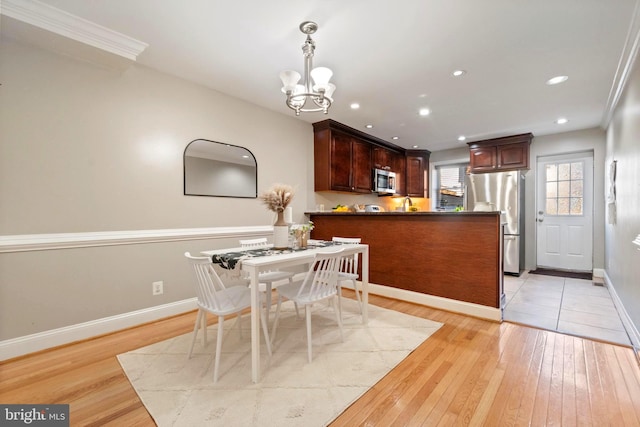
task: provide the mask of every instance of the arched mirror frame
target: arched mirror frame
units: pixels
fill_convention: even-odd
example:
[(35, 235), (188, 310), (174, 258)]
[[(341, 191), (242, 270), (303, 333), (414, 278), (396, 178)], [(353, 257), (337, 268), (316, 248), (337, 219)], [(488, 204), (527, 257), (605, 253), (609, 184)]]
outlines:
[[(220, 197), (247, 198), (258, 198), (258, 187), (257, 160), (251, 151), (244, 147), (205, 139), (197, 139), (190, 142), (185, 148), (183, 155), (183, 191), (184, 195), (195, 196)], [(237, 194), (214, 194), (216, 191), (205, 192), (192, 190), (197, 184), (188, 185), (188, 167), (187, 157), (206, 159), (216, 161), (226, 165), (232, 165), (236, 164), (240, 166), (238, 170), (242, 172), (245, 177), (253, 176), (253, 184), (249, 190), (247, 185), (247, 190)], [(237, 185), (237, 181), (221, 183), (221, 186), (227, 185), (231, 190)], [(241, 167), (248, 168), (253, 168), (255, 171), (252, 175), (246, 171), (241, 171)], [(198, 156), (188, 155), (189, 147), (192, 147), (192, 153), (201, 154)], [(243, 161), (237, 161), (243, 154), (250, 157)], [(193, 173), (190, 173), (190, 179), (193, 180)], [(202, 144), (204, 143), (218, 144), (216, 145)], [(199, 144), (195, 152), (193, 148)], [(228, 148), (228, 152), (224, 151)]]

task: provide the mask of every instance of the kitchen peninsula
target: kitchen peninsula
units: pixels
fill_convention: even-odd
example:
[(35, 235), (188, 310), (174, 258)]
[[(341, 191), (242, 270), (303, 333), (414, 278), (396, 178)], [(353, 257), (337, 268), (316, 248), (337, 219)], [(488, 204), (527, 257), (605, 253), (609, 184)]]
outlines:
[[(330, 240), (333, 236), (350, 237), (360, 237), (370, 248), (370, 283), (378, 285), (387, 290), (397, 289), (414, 292), (419, 302), (496, 320), (501, 320), (501, 310), (503, 295), (502, 238), (501, 212), (346, 212), (307, 212), (315, 227), (311, 234), (314, 239)], [(426, 295), (431, 304), (423, 300), (421, 295)]]

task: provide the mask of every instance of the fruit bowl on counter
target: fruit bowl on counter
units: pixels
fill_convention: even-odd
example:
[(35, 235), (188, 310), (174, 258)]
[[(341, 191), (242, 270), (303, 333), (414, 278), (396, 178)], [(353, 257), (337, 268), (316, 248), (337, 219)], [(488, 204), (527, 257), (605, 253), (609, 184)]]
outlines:
[(332, 212), (365, 212), (365, 207), (362, 205), (355, 204), (351, 206), (348, 206), (339, 204), (332, 208)]

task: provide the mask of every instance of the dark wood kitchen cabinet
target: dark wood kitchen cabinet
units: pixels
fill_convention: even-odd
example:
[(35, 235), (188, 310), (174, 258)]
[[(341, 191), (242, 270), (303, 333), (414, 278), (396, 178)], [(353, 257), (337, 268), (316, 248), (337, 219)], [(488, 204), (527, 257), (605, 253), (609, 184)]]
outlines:
[(372, 185), (372, 175), (371, 144), (346, 133), (332, 129), (325, 129), (314, 132), (314, 156), (315, 166), (314, 170), (315, 186), (315, 191), (332, 191), (366, 193), (371, 193)]
[(468, 143), (470, 151), (470, 169), (472, 173), (479, 173), (503, 171), (525, 169), (529, 169), (529, 147), (533, 137), (531, 133), (523, 134), (506, 137)]
[(429, 197), (428, 186), (428, 171), (429, 151), (408, 150), (406, 154), (406, 190), (405, 194), (411, 197)]
[(373, 167), (379, 169), (390, 170), (394, 172), (398, 172), (397, 165), (397, 160), (398, 156), (401, 156), (401, 153), (393, 151), (383, 147), (374, 146), (372, 150), (373, 156)]
[(313, 124), (314, 134), (314, 191), (329, 191), (363, 193), (371, 193), (373, 187), (372, 176), (372, 169), (377, 168), (389, 170), (396, 173), (396, 195), (410, 195), (416, 197), (428, 197), (428, 161), (430, 153), (428, 150), (408, 150), (330, 119)]

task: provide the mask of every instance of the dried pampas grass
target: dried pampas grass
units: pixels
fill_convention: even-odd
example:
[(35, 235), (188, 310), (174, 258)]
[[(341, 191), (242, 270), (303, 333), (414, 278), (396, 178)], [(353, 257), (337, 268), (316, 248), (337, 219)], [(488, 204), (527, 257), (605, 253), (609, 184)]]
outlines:
[(259, 197), (262, 202), (266, 205), (268, 209), (274, 212), (283, 212), (290, 203), (295, 192), (291, 186), (284, 184), (275, 184), (266, 192), (262, 193)]

